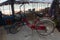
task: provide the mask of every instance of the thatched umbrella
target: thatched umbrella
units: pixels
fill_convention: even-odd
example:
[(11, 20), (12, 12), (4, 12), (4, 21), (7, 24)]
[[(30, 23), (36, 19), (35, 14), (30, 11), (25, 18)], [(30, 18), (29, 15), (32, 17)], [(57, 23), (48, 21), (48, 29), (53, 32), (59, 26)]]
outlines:
[(14, 4), (21, 4), (32, 3), (50, 3), (48, 2), (40, 2), (36, 1), (38, 2), (34, 1), (26, 1), (22, 0), (24, 1), (21, 0), (21, 1), (9, 0), (7, 1), (6, 1), (2, 3), (0, 3), (0, 6), (7, 5), (11, 5), (12, 13), (14, 16)]

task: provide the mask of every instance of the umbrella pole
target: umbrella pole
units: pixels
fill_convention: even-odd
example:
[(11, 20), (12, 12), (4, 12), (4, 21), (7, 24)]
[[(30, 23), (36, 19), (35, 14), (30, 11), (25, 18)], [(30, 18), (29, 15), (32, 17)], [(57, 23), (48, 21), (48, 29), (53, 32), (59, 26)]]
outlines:
[(11, 6), (12, 14), (14, 17), (14, 0), (11, 0)]

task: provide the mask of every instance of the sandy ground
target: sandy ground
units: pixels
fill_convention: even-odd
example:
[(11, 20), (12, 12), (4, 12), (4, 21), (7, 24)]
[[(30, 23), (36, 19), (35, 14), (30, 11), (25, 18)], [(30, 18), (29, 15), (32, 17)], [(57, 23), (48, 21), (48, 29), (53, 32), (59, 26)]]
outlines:
[(53, 33), (50, 35), (43, 37), (45, 36), (39, 36), (36, 31), (33, 31), (33, 34), (32, 31), (32, 30), (26, 26), (24, 26), (21, 31), (16, 34), (9, 34), (6, 36), (7, 40), (60, 40), (60, 33), (55, 29), (54, 33)]
[(3, 27), (0, 27), (0, 40), (6, 40), (7, 39), (6, 36), (7, 38), (7, 34)]

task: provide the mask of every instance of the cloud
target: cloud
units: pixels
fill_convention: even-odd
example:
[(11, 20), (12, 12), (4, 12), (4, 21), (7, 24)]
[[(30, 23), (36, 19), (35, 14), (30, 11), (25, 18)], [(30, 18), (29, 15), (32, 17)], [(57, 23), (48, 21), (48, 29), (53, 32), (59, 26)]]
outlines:
[(32, 1), (43, 2), (50, 2), (50, 3), (54, 0), (32, 0)]
[(23, 1), (21, 2), (25, 1), (23, 2), (27, 1), (30, 2), (28, 1), (39, 2), (50, 2), (50, 3), (54, 0), (15, 0), (18, 1)]
[(1, 3), (5, 1), (8, 1), (6, 0), (0, 0), (0, 4)]

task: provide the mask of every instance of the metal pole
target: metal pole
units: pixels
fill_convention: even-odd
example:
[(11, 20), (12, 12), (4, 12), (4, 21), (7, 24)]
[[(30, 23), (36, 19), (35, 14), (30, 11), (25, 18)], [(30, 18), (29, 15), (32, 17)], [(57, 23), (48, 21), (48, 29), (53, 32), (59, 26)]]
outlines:
[(37, 5), (37, 12), (39, 10), (38, 7), (38, 2)]
[(14, 17), (14, 0), (10, 0), (11, 4), (12, 14)]
[(5, 13), (4, 6), (3, 7), (3, 13)]
[(25, 3), (24, 5), (24, 14), (25, 12)]

